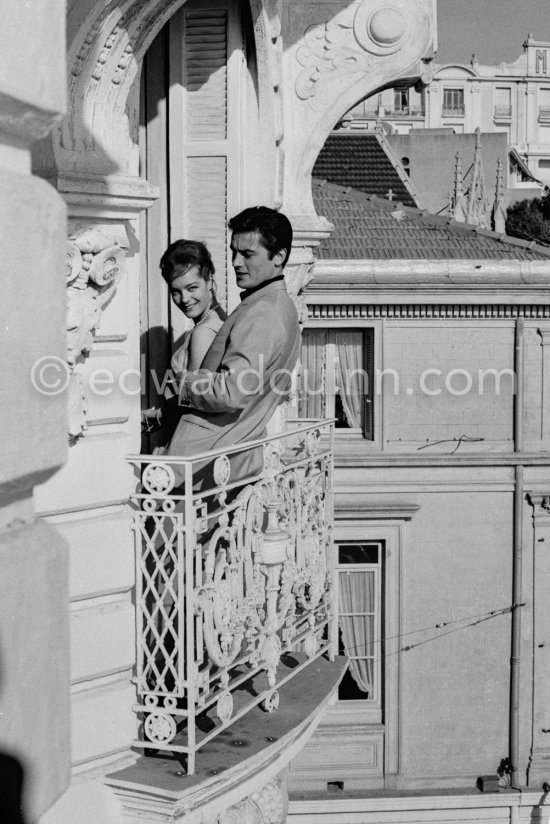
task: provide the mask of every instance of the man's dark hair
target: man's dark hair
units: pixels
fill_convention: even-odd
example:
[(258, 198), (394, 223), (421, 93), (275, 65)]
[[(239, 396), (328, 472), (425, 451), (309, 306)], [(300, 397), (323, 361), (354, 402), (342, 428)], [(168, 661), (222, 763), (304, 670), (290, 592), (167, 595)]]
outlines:
[(293, 236), (292, 225), (286, 216), (280, 212), (265, 206), (248, 207), (231, 219), (228, 225), (233, 234), (237, 234), (256, 231), (260, 235), (263, 247), (267, 249), (270, 259), (281, 249), (286, 249), (286, 256), (282, 264), (283, 269), (287, 262), (291, 251)]
[(214, 275), (215, 271), (211, 256), (205, 244), (195, 241), (181, 239), (170, 244), (162, 256), (160, 262), (161, 275), (169, 285), (174, 278), (175, 270), (177, 266), (185, 267), (185, 271), (194, 266), (198, 266), (201, 278), (207, 280)]

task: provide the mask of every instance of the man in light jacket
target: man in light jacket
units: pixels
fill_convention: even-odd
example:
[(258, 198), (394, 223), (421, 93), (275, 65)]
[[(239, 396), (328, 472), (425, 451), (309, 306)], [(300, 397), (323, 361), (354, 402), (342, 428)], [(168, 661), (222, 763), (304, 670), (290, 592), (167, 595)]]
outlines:
[[(287, 216), (267, 207), (252, 207), (245, 210), (230, 220), (232, 260), (238, 286), (242, 289), (241, 302), (220, 328), (198, 371), (184, 373), (180, 385), (180, 404), (185, 408), (167, 450), (168, 456), (188, 456), (265, 437), (267, 424), (278, 405), (287, 399), (291, 386), (291, 374), (299, 356), (300, 332), (296, 309), (287, 291), (283, 273), (292, 246), (292, 228)], [(231, 480), (259, 471), (257, 450), (231, 460)], [(194, 475), (195, 487), (211, 486), (210, 464)]]

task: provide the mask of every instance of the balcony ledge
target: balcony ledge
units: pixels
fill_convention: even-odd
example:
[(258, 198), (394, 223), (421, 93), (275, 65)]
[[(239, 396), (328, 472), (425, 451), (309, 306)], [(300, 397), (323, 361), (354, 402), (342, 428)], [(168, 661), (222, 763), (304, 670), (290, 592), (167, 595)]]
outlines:
[[(281, 779), (277, 778), (301, 751), (319, 724), (324, 710), (335, 693), (347, 666), (347, 659), (340, 656), (332, 662), (321, 658), (279, 688), (281, 704), (279, 712), (269, 714), (256, 707), (202, 750), (195, 775), (184, 775), (177, 758), (145, 756), (138, 758), (134, 765), (108, 775), (105, 781), (112, 789), (122, 806), (125, 822), (133, 824), (201, 824), (218, 821), (219, 816), (248, 799), (257, 807), (261, 807), (261, 792), (273, 781), (285, 812), (279, 821), (286, 821), (286, 789), (280, 787)], [(296, 664), (289, 655), (280, 665), (281, 670), (286, 666), (290, 672)]]
[(291, 796), (288, 820), (289, 824), (336, 824), (342, 821), (359, 823), (384, 820), (390, 824), (398, 821), (421, 822), (432, 820), (435, 812), (436, 820), (483, 821), (508, 821), (520, 816), (521, 820), (546, 821), (549, 807), (539, 791), (525, 789), (520, 792), (509, 790), (493, 793), (484, 793), (468, 789), (462, 790), (441, 788), (433, 791), (415, 791), (405, 790), (323, 793), (296, 793)]

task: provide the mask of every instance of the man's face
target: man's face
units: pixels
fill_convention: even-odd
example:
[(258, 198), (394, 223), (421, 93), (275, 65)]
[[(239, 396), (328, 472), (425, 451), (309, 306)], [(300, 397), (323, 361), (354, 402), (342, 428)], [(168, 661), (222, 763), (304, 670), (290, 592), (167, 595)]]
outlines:
[(233, 234), (231, 242), (232, 262), (235, 271), (237, 286), (242, 289), (250, 289), (282, 273), (282, 265), (285, 255), (285, 250), (280, 250), (270, 259), (268, 250), (262, 244), (262, 239), (259, 233), (255, 231)]

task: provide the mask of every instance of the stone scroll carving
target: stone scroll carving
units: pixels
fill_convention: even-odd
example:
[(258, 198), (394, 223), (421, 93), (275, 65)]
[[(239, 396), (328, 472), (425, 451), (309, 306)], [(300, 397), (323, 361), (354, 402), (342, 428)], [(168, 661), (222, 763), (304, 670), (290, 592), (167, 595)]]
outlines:
[(66, 252), (67, 302), (67, 388), (69, 400), (69, 438), (72, 443), (82, 436), (86, 429), (87, 400), (82, 375), (82, 366), (91, 351), (95, 335), (100, 323), (102, 310), (112, 298), (116, 290), (116, 284), (124, 264), (125, 248), (120, 238), (116, 239), (100, 229), (92, 227), (83, 227), (76, 230), (68, 240)]
[(296, 56), (298, 63), (303, 67), (296, 80), (296, 95), (303, 100), (314, 98), (328, 82), (343, 76), (370, 72), (380, 58), (389, 57), (404, 49), (415, 33), (420, 21), (417, 8), (411, 8), (411, 4), (402, 0), (364, 0), (358, 5), (350, 5), (329, 22), (309, 26), (304, 35), (304, 44), (298, 50)]

